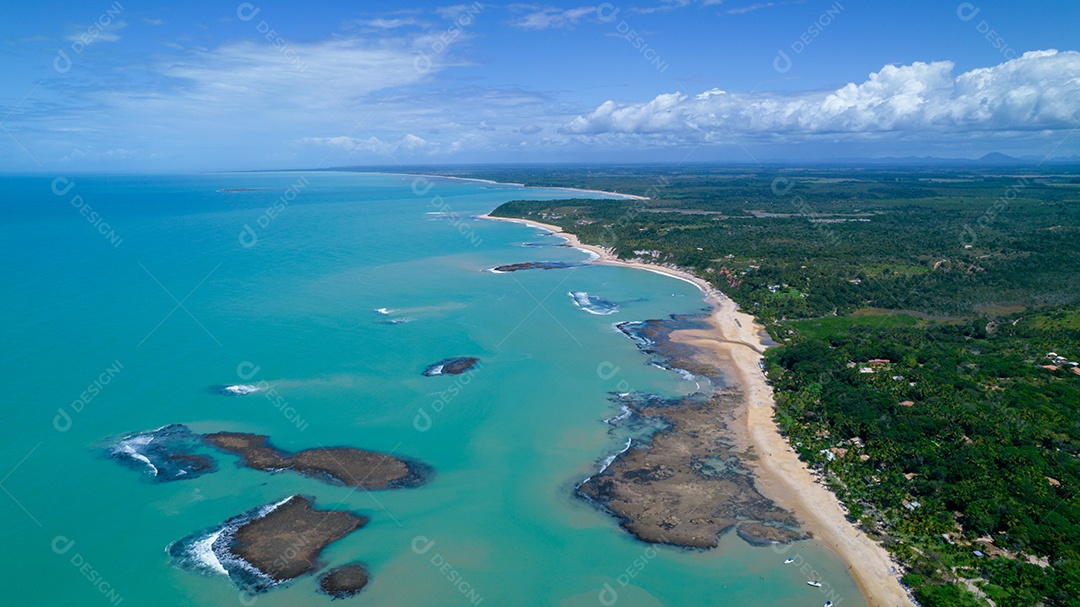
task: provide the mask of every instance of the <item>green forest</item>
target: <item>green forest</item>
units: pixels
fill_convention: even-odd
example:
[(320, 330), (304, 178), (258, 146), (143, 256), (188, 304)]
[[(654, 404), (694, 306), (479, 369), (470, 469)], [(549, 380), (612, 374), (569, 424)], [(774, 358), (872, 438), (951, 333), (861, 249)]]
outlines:
[(903, 581), (924, 607), (978, 604), (1080, 606), (1080, 169), (1060, 167), (692, 167), (459, 170), (461, 175), (538, 185), (599, 189), (637, 195), (645, 200), (512, 201), (492, 214), (553, 223), (620, 256), (684, 268), (710, 280), (766, 325), (778, 345), (768, 350), (765, 366), (777, 398), (777, 421), (801, 457), (824, 478), (859, 525), (888, 548), (906, 568)]

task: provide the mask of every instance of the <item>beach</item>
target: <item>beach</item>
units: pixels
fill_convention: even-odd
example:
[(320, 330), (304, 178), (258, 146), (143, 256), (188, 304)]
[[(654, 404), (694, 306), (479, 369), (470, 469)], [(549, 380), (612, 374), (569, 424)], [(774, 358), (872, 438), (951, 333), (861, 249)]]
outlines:
[(758, 457), (755, 482), (759, 491), (782, 507), (791, 510), (805, 527), (817, 540), (840, 556), (859, 586), (868, 604), (877, 607), (895, 607), (914, 604), (897, 578), (899, 567), (882, 546), (868, 537), (847, 520), (845, 512), (837, 499), (799, 459), (775, 423), (773, 394), (760, 366), (766, 348), (764, 327), (750, 314), (740, 311), (736, 303), (705, 280), (681, 270), (653, 264), (623, 261), (615, 258), (610, 250), (582, 243), (576, 235), (564, 231), (559, 226), (528, 220), (481, 215), (486, 219), (515, 222), (550, 231), (566, 239), (569, 246), (593, 253), (596, 258), (592, 263), (630, 267), (667, 275), (697, 285), (713, 309), (707, 320), (709, 329), (677, 331), (672, 337), (673, 341), (696, 347), (701, 359), (717, 366), (731, 381), (742, 388), (745, 398), (746, 437)]

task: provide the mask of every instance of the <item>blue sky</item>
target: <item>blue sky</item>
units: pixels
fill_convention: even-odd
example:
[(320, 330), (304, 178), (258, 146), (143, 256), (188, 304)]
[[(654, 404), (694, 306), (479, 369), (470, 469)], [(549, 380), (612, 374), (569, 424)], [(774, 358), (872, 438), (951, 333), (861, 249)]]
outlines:
[(81, 2), (21, 3), (7, 8), (0, 29), (0, 171), (104, 170), (113, 171), (212, 170), (498, 162), (744, 162), (898, 156), (977, 157), (991, 151), (1042, 158), (1080, 154), (1080, 3), (1071, 0), (1018, 3), (1001, 0), (886, 2), (846, 0), (671, 0), (554, 4), (324, 2), (314, 6), (274, 2)]

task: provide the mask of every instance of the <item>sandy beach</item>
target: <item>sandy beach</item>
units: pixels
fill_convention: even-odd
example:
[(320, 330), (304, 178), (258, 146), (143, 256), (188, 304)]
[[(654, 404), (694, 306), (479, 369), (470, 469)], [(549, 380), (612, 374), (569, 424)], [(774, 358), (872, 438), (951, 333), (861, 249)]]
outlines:
[(709, 319), (710, 329), (678, 331), (671, 339), (699, 348), (703, 359), (721, 368), (734, 384), (741, 386), (746, 398), (746, 431), (752, 448), (759, 458), (756, 482), (758, 490), (781, 506), (794, 512), (801, 523), (816, 539), (839, 555), (849, 567), (868, 604), (874, 607), (894, 607), (915, 605), (897, 579), (898, 566), (883, 547), (868, 537), (848, 521), (838, 500), (799, 459), (774, 421), (774, 403), (772, 390), (759, 366), (766, 348), (764, 327), (751, 315), (738, 310), (736, 303), (704, 280), (685, 271), (652, 264), (624, 262), (614, 257), (609, 250), (581, 243), (577, 236), (563, 231), (560, 227), (535, 221), (494, 217), (483, 214), (482, 218), (520, 223), (551, 231), (566, 239), (568, 245), (593, 253), (598, 257), (593, 263), (626, 266), (659, 273), (692, 283), (700, 289), (713, 309)]

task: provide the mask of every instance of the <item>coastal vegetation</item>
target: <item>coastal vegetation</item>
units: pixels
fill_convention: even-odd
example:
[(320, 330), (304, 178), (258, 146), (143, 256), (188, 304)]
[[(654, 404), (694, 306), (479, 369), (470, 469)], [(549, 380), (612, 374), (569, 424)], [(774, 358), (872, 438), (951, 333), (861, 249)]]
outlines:
[(775, 391), (777, 421), (798, 454), (841, 499), (851, 520), (882, 542), (904, 567), (903, 580), (921, 605), (1080, 605), (1080, 171), (1063, 167), (937, 167), (712, 168), (504, 169), (466, 175), (528, 184), (598, 189), (641, 195), (648, 200), (515, 201), (500, 206), (491, 215), (530, 219), (560, 226), (587, 243), (609, 248), (618, 258), (681, 267), (710, 281), (763, 322), (778, 345), (767, 352), (766, 371)]

